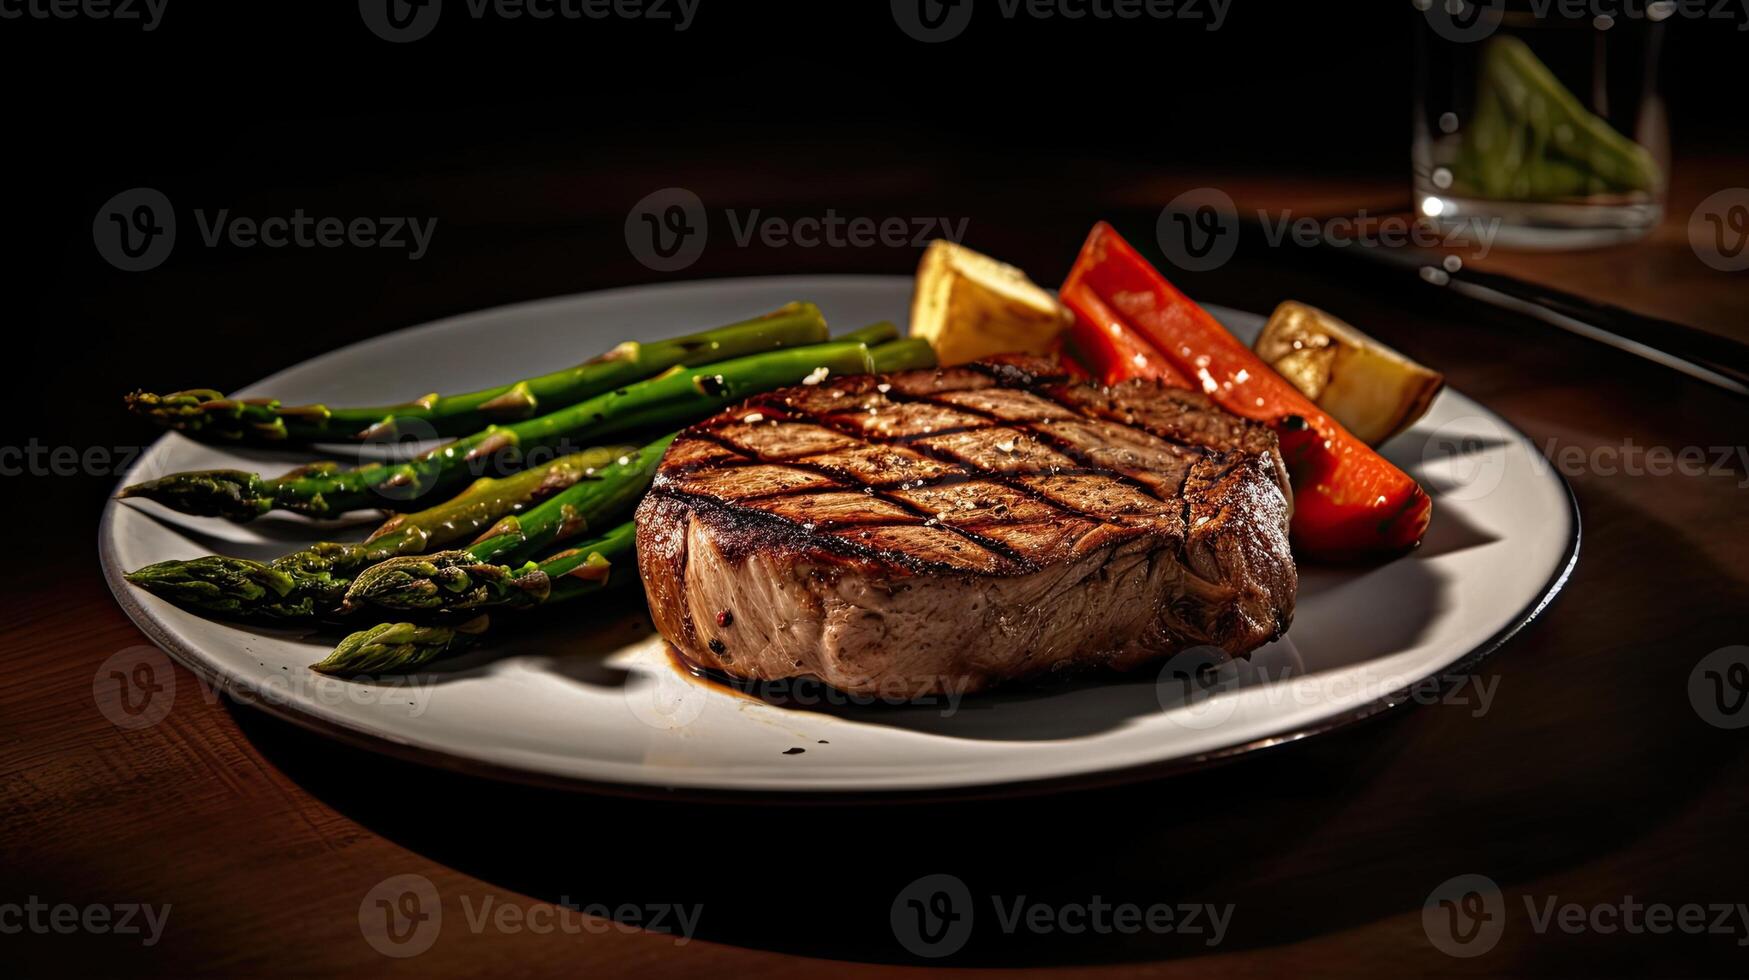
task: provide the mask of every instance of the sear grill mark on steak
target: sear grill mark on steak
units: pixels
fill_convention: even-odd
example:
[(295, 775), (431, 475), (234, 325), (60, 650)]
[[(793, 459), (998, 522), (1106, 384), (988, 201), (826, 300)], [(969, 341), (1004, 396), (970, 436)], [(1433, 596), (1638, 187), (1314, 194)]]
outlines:
[[(787, 506), (785, 502), (815, 496), (853, 496), (832, 492), (842, 487), (861, 487), (871, 513), (878, 512), (881, 503), (899, 510), (886, 521), (839, 518), (838, 524), (935, 526), (936, 520), (901, 497), (894, 497), (886, 482), (875, 478), (890, 469), (901, 473), (898, 488), (920, 486), (929, 481), (964, 475), (963, 471), (943, 465), (900, 447), (855, 446), (787, 461), (787, 468), (808, 471), (830, 482), (796, 489), (816, 492), (799, 494), (793, 489), (766, 490), (737, 502), (753, 505), (776, 518), (800, 525), (804, 532), (820, 530), (838, 534), (837, 528), (821, 528), (805, 515), (809, 505)], [(986, 538), (967, 529), (953, 529), (978, 548), (962, 556), (963, 547), (946, 547), (951, 554), (943, 564), (954, 566), (968, 563), (980, 570), (1030, 568), (1031, 563), (997, 540)], [(855, 536), (866, 548), (877, 539), (884, 541), (914, 540), (921, 545), (939, 544), (933, 535), (910, 531), (894, 537), (869, 530)], [(912, 556), (941, 554), (942, 547), (897, 548), (893, 550)], [(993, 565), (982, 556), (983, 551), (994, 552), (1007, 565)], [(703, 437), (718, 438), (714, 430)], [(788, 426), (773, 426), (775, 432)]]
[[(840, 378), (760, 395), (684, 431), (669, 450), (638, 514), (638, 561), (657, 628), (687, 659), (755, 681), (810, 674), (846, 691), (897, 696), (973, 690), (1006, 680), (1081, 667), (1131, 668), (1192, 645), (1213, 645), (1239, 656), (1280, 634), (1290, 624), (1297, 578), (1287, 541), (1290, 494), (1273, 432), (1219, 410), (1201, 394), (1138, 381), (1107, 388), (1069, 381), (1051, 359), (1011, 357), (954, 368)], [(734, 649), (725, 654), (720, 609), (735, 609)]]

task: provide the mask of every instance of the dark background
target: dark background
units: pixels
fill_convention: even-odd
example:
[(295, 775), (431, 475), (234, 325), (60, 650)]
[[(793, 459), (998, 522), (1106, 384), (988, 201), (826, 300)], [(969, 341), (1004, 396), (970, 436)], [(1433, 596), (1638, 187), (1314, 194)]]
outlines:
[[(703, 2), (689, 31), (643, 21), (472, 20), (455, 0), (428, 38), (397, 46), (370, 34), (352, 3), (170, 3), (157, 30), (90, 20), (0, 20), (0, 76), (7, 91), (9, 219), (3, 231), (15, 383), (3, 386), (4, 414), (20, 441), (33, 435), (46, 445), (141, 444), (152, 435), (116, 409), (126, 389), (233, 388), (345, 341), (471, 309), (564, 292), (666, 279), (806, 271), (909, 272), (915, 249), (714, 248), (681, 274), (652, 273), (618, 246), (627, 209), (655, 188), (687, 186), (715, 208), (761, 209), (768, 214), (944, 215), (969, 218), (970, 242), (1024, 265), (1047, 285), (1063, 271), (1087, 224), (1127, 209), (1146, 214), (1150, 179), (1173, 173), (1212, 183), (1253, 175), (1400, 177), (1406, 202), (1413, 35), (1418, 15), (1406, 4), (1232, 3), (1218, 32), (1197, 21), (1038, 21), (995, 17), (993, 0), (952, 43), (924, 45), (901, 34), (885, 2)], [(1731, 82), (1745, 45), (1731, 23), (1671, 24), (1664, 82), (1680, 156), (1743, 145), (1745, 112)], [(196, 247), (193, 208), (247, 215), (414, 216), (438, 221), (431, 253), (415, 263), (394, 250)], [(92, 247), (91, 217), (112, 194), (139, 185), (163, 190), (180, 215), (179, 246), (164, 266), (142, 274), (111, 269)], [(90, 514), (110, 484), (108, 478), (35, 485), (73, 513)]]
[[(621, 224), (635, 201), (659, 187), (691, 187), (711, 206), (789, 215), (944, 215), (969, 219), (969, 241), (1055, 284), (1092, 220), (1110, 216), (1141, 245), (1171, 188), (1247, 181), (1394, 181), (1379, 207), (1408, 202), (1413, 13), (1406, 3), (1234, 3), (1220, 32), (1187, 22), (1010, 22), (982, 15), (952, 44), (920, 45), (897, 30), (885, 2), (704, 2), (690, 32), (642, 22), (472, 22), (455, 0), (430, 38), (392, 46), (367, 32), (353, 3), (171, 3), (157, 31), (86, 21), (0, 21), (0, 75), (6, 94), (7, 383), (0, 385), (6, 444), (137, 446), (156, 437), (120, 411), (124, 391), (206, 385), (227, 390), (352, 340), (455, 313), (572, 291), (674, 279), (795, 272), (909, 273), (916, 249), (707, 248), (697, 265), (669, 276), (640, 266), (625, 248)], [(1338, 934), (1420, 906), (1430, 882), (1459, 871), (1489, 870), (1507, 887), (1555, 881), (1684, 821), (1702, 820), (1582, 882), (1594, 902), (1658, 881), (1662, 902), (1741, 900), (1743, 852), (1689, 847), (1742, 839), (1741, 734), (1704, 729), (1678, 698), (1642, 705), (1637, 693), (1663, 681), (1654, 644), (1681, 619), (1701, 649), (1739, 641), (1743, 590), (1665, 533), (1598, 537), (1571, 590), (1638, 618), (1533, 627), (1502, 663), (1515, 696), (1483, 725), (1452, 711), (1420, 711), (1225, 770), (1137, 787), (1008, 804), (849, 810), (695, 809), (490, 787), (356, 754), (242, 708), (232, 714), (251, 755), (313, 797), (322, 821), (350, 821), (457, 870), (536, 897), (708, 902), (713, 942), (852, 960), (903, 960), (881, 928), (881, 910), (925, 856), (987, 891), (1057, 900), (1156, 900), (1162, 887), (1243, 905), (1252, 927), (1231, 941), (1240, 953)], [(1587, 401), (1581, 386), (1640, 393), (1664, 408), (1646, 423), (1707, 444), (1741, 439), (1739, 403), (1559, 334), (1532, 334), (1497, 312), (1428, 308), (1474, 332), (1386, 337), (1450, 371), (1454, 384), (1509, 413), (1598, 417), (1617, 397)], [(1678, 159), (1746, 149), (1740, 78), (1747, 36), (1730, 24), (1673, 24), (1663, 74)], [(32, 601), (54, 603), (35, 552), (77, 552), (55, 569), (97, 592), (92, 529), (115, 475), (0, 480), (18, 521), (0, 583), (33, 579)], [(415, 216), (439, 221), (430, 253), (417, 263), (391, 250), (198, 247), (195, 207), (252, 215)], [(1243, 258), (1214, 273), (1176, 277), (1196, 298), (1264, 310), (1288, 294), (1341, 309), (1411, 310), (1408, 285), (1342, 279), (1324, 266)], [(1515, 952), (1515, 970), (1717, 973), (1733, 962), (1728, 938), (1687, 937), (1627, 948), (1556, 936)], [(161, 189), (178, 208), (179, 246), (163, 267), (135, 275), (110, 268), (92, 248), (91, 218), (113, 193), (139, 185)], [(1202, 953), (1163, 941), (1021, 940), (972, 946), (956, 963), (1144, 961)], [(1644, 525), (1638, 502), (1596, 483), (1578, 488), (1588, 529)], [(621, 825), (674, 839), (673, 850), (614, 858), (589, 844), (591, 829)], [(32, 863), (31, 883), (113, 887), (95, 865), (66, 871), (46, 856)], [(1455, 970), (1409, 936), (1409, 949), (1367, 962)], [(844, 839), (884, 842), (875, 853), (819, 853)], [(1718, 785), (1723, 804), (1697, 819), (1685, 807)], [(1517, 358), (1514, 381), (1499, 380), (1489, 358)], [(576, 828), (567, 848), (539, 826)], [(1654, 610), (1660, 590), (1686, 601)], [(162, 788), (134, 787), (144, 808)]]

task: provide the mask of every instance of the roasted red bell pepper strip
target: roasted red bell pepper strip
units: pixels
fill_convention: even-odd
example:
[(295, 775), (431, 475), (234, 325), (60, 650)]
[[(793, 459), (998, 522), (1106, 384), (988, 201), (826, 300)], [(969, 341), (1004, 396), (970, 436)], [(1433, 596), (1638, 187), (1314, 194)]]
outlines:
[(1269, 424), (1278, 434), (1294, 490), (1293, 541), (1304, 554), (1326, 558), (1348, 558), (1403, 550), (1418, 544), (1431, 518), (1431, 499), (1413, 479), (1350, 434), (1229, 333), (1213, 317), (1173, 286), (1112, 228), (1102, 222), (1095, 226), (1060, 292), (1065, 297), (1093, 294), (1216, 402), (1235, 414)]
[(1089, 289), (1082, 285), (1064, 288), (1059, 295), (1060, 300), (1076, 314), (1076, 321), (1067, 331), (1068, 342), (1077, 358), (1099, 382), (1109, 385), (1131, 378), (1155, 379), (1174, 387), (1192, 387), (1188, 379)]

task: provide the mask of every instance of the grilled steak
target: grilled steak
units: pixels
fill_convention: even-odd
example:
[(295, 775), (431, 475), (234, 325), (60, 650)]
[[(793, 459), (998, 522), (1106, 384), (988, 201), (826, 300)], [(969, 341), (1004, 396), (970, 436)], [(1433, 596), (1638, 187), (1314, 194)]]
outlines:
[(668, 452), (636, 518), (639, 564), (652, 614), (660, 633), (695, 663), (750, 680), (812, 675), (843, 691), (891, 697), (975, 690), (1000, 681), (1085, 665), (1129, 668), (1191, 646), (1214, 645), (1238, 656), (1281, 634), (1291, 620), (1297, 577), (1287, 540), (1291, 496), (1273, 432), (1219, 410), (1203, 395), (1138, 381), (1107, 388), (1069, 381), (1054, 360), (1007, 358), (956, 368), (840, 378), (759, 395), (683, 432)]

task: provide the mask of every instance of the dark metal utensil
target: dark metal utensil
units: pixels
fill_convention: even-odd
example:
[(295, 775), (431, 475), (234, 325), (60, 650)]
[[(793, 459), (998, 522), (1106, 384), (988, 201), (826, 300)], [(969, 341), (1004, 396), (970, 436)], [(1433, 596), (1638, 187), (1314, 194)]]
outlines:
[(1346, 250), (1392, 266), (1414, 270), (1423, 280), (1495, 306), (1517, 312), (1678, 371), (1742, 396), (1749, 396), (1749, 345), (1675, 322), (1592, 301), (1565, 292), (1498, 274), (1466, 268), (1453, 255), (1443, 259), (1432, 253), (1414, 249), (1367, 245)]

